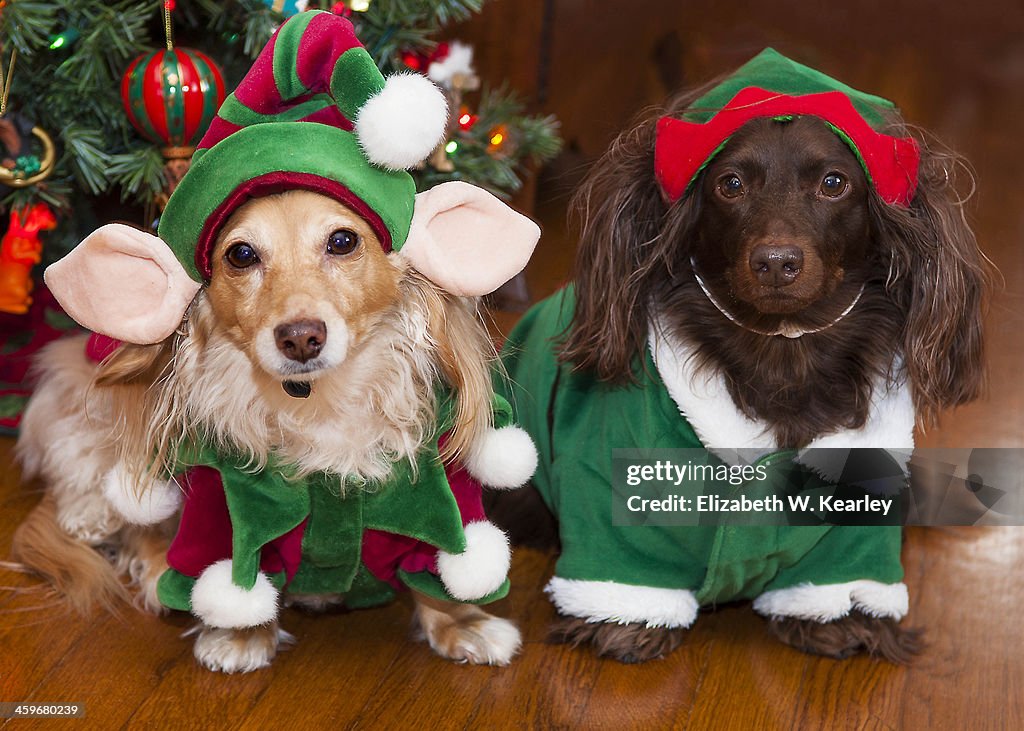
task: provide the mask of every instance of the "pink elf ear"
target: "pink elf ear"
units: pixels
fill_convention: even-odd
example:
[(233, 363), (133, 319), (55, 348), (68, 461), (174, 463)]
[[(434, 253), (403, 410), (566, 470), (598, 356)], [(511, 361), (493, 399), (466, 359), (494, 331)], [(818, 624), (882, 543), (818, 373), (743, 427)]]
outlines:
[(191, 279), (167, 245), (157, 237), (125, 225), (109, 224), (94, 231), (66, 256), (46, 269), (43, 279), (66, 312), (81, 325), (93, 331), (130, 343), (151, 344), (164, 340), (178, 328), (188, 306), (200, 288), (200, 284)]
[(490, 293), (521, 271), (528, 261), (540, 236), (540, 229), (532, 220), (514, 211), (488, 192), (464, 182), (448, 182), (417, 195), (409, 236), (401, 250), (415, 268), (440, 287), (457, 296), (478, 296)]

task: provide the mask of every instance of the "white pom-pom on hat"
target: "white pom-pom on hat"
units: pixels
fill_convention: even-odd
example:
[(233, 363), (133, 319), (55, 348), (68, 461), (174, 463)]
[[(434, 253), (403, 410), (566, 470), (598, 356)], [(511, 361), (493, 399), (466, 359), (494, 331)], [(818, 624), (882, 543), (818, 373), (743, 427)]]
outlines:
[(427, 157), (443, 139), (448, 123), (448, 103), (442, 91), (425, 77), (414, 73), (392, 75), (387, 78), (383, 89), (369, 99), (358, 112), (355, 122), (355, 131), (365, 155), (373, 163), (390, 170), (404, 170), (417, 164)]
[(498, 589), (506, 579), (510, 567), (511, 555), (508, 538), (504, 532), (488, 521), (480, 521), (467, 524), (464, 529), (467, 547), (463, 553), (455, 554), (439, 551), (436, 559), (441, 580), (450, 595), (460, 601), (473, 601), (484, 597)]
[(234, 583), (232, 577), (232, 563), (230, 559), (225, 559), (208, 566), (197, 579), (191, 593), (191, 611), (210, 627), (229, 628), (247, 628), (266, 624), (274, 620), (278, 613), (278, 592), (265, 574), (260, 572), (252, 589), (246, 590)]
[(151, 525), (161, 522), (174, 514), (180, 507), (183, 497), (181, 490), (174, 480), (157, 481), (139, 490), (122, 465), (115, 465), (103, 478), (103, 492), (106, 499), (127, 522), (138, 525)]
[(463, 462), (468, 472), (486, 486), (502, 489), (509, 489), (521, 487), (533, 476), (538, 464), (538, 453), (530, 436), (521, 428), (514, 426), (508, 426), (498, 429), (488, 429), (479, 439)]

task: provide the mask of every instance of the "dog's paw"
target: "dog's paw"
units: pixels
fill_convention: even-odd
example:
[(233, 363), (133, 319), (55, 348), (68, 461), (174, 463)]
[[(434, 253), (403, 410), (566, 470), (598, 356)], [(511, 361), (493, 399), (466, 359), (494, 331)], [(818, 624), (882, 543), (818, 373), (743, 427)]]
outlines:
[(250, 672), (269, 666), (281, 646), (294, 643), (294, 637), (280, 628), (276, 622), (268, 625), (244, 629), (215, 628), (203, 625), (199, 628), (194, 647), (194, 656), (203, 667), (213, 671), (229, 673), (243, 673)]
[(648, 627), (642, 623), (591, 622), (578, 617), (561, 617), (549, 630), (548, 641), (555, 644), (570, 644), (573, 648), (585, 643), (593, 645), (599, 656), (612, 658), (624, 663), (633, 664), (663, 657), (677, 648), (682, 643), (684, 628)]
[(71, 501), (63, 501), (59, 503), (57, 519), (62, 529), (70, 536), (90, 546), (97, 546), (105, 542), (121, 529), (123, 522), (104, 501), (82, 499)]
[(804, 652), (840, 659), (844, 659), (861, 652), (899, 664), (908, 664), (923, 648), (922, 630), (901, 627), (896, 619), (873, 617), (855, 610), (843, 618), (825, 622), (787, 617), (774, 617), (769, 620), (769, 629), (780, 641)]
[(122, 532), (110, 558), (119, 574), (127, 574), (135, 591), (132, 603), (140, 610), (147, 613), (158, 615), (166, 613), (167, 609), (159, 599), (157, 589), (159, 579), (168, 568), (166, 555), (171, 541), (166, 534), (161, 531), (148, 528), (128, 527)]
[(510, 621), (493, 616), (474, 605), (439, 601), (417, 596), (416, 619), (418, 627), (418, 639), (426, 640), (434, 651), (441, 656), (461, 663), (484, 664), (506, 666), (521, 648), (521, 636), (517, 627)]
[(508, 665), (521, 647), (521, 636), (517, 627), (511, 621), (488, 615), (470, 622), (453, 622), (446, 626), (436, 627), (431, 632), (423, 631), (423, 636), (429, 643), (432, 649), (443, 657), (462, 663), (483, 664), (502, 666)]

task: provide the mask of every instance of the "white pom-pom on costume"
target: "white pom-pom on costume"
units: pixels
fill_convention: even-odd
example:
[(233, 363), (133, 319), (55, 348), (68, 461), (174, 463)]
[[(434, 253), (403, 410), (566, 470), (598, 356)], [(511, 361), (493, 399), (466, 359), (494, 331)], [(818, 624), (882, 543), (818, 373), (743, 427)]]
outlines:
[(390, 170), (404, 170), (424, 160), (442, 140), (448, 121), (447, 101), (443, 93), (425, 77), (414, 73), (395, 75), (388, 77), (382, 90), (367, 101), (360, 110), (355, 121), (355, 130), (364, 153), (371, 162)]
[(438, 551), (437, 564), (441, 580), (451, 596), (462, 601), (472, 601), (484, 597), (498, 589), (506, 579), (510, 566), (511, 554), (508, 539), (504, 532), (488, 521), (479, 521), (465, 525), (466, 550), (459, 554), (451, 554), (444, 551)]
[(103, 478), (103, 493), (107, 500), (127, 522), (138, 525), (152, 525), (163, 521), (175, 513), (182, 503), (182, 492), (174, 480), (157, 481), (140, 490), (130, 478), (125, 469), (120, 465), (115, 465)]
[(463, 462), (468, 472), (486, 486), (502, 489), (509, 489), (521, 487), (533, 476), (538, 464), (538, 453), (530, 436), (521, 428), (514, 426), (508, 426), (498, 429), (488, 429), (478, 441)]
[(191, 594), (191, 608), (193, 613), (210, 627), (231, 628), (247, 628), (266, 624), (274, 620), (278, 613), (278, 592), (266, 575), (259, 572), (252, 590), (245, 590), (232, 581), (232, 563), (230, 559), (224, 559), (211, 565), (203, 571), (194, 584)]

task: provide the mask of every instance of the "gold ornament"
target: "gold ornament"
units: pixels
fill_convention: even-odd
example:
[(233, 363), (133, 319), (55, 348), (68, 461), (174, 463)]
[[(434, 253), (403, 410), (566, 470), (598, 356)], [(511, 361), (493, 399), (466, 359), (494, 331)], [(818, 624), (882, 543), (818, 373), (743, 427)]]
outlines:
[(25, 131), (30, 123), (26, 123), (23, 118), (16, 114), (6, 116), (10, 92), (17, 55), (17, 48), (12, 50), (9, 63), (5, 73), (0, 61), (0, 141), (11, 157), (0, 168), (0, 183), (10, 187), (21, 188), (38, 183), (47, 178), (53, 171), (56, 159), (55, 145), (49, 135), (40, 127), (32, 126), (28, 132), (40, 141), (44, 154), (38, 159), (39, 169), (28, 172), (18, 169), (18, 158), (30, 156), (30, 141)]
[[(9, 169), (0, 165), (0, 183), (10, 187), (19, 188), (30, 186), (45, 180), (53, 171), (56, 159), (55, 145), (49, 135), (41, 127), (35, 126), (31, 128), (31, 134), (38, 139), (43, 149), (43, 153), (39, 160), (39, 170), (27, 176), (23, 171)], [(13, 122), (4, 117), (0, 122), (0, 131), (7, 125), (14, 127)]]

